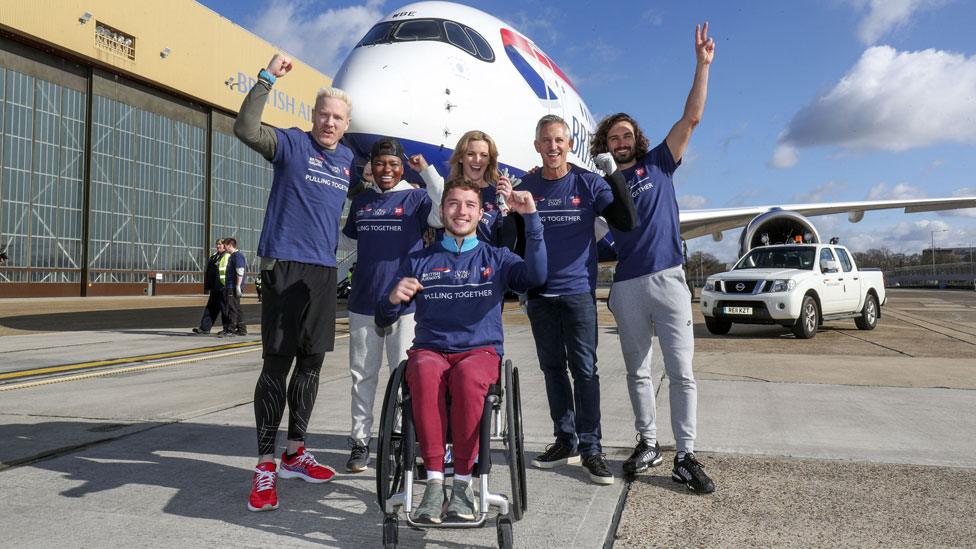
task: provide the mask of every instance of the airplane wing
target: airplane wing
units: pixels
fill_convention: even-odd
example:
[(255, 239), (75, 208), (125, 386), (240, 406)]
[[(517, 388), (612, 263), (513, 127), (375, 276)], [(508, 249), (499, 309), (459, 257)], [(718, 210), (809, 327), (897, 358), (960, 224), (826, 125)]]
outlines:
[(947, 198), (848, 202), (803, 204), (789, 204), (701, 210), (681, 210), (679, 214), (680, 230), (682, 239), (689, 239), (716, 233), (745, 226), (756, 216), (774, 209), (793, 211), (805, 216), (812, 216), (847, 213), (852, 222), (861, 221), (865, 211), (904, 208), (904, 213), (915, 213), (957, 209), (976, 208), (976, 197), (955, 197)]

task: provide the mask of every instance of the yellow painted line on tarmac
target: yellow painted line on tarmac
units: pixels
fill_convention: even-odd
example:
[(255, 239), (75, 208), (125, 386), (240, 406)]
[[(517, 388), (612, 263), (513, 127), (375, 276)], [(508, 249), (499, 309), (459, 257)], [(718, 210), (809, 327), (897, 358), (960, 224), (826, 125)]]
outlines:
[[(57, 383), (80, 380), (91, 379), (101, 377), (142, 371), (164, 367), (179, 365), (248, 353), (260, 350), (260, 342), (249, 342), (206, 348), (208, 353), (200, 352), (195, 354), (203, 356), (192, 356), (183, 359), (111, 369), (48, 378), (30, 381), (0, 385), (0, 392), (37, 387)], [(160, 356), (158, 355), (146, 355), (142, 357), (133, 357), (128, 360), (133, 363), (135, 358), (145, 359), (146, 356)], [(349, 334), (335, 336), (336, 340), (348, 338)], [(225, 352), (215, 352), (226, 348), (237, 348), (237, 350), (229, 350)], [(107, 363), (118, 363), (114, 361), (101, 361)]]
[(260, 341), (254, 342), (245, 342), (177, 351), (104, 360), (61, 365), (16, 371), (0, 374), (0, 381), (8, 379), (15, 379), (32, 376), (74, 371), (78, 370), (138, 362), (142, 362), (200, 354), (247, 347), (260, 346)]

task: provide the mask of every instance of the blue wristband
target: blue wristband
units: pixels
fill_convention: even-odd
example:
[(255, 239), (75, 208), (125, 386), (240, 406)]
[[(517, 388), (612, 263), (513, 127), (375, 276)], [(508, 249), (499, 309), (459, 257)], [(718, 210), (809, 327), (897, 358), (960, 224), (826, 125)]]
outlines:
[(263, 79), (267, 81), (273, 85), (277, 78), (265, 69), (261, 69), (258, 75), (258, 77)]

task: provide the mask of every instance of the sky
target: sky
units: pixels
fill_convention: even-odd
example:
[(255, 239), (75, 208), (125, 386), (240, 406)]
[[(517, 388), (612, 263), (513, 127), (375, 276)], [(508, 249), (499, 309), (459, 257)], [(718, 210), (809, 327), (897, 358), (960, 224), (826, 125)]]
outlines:
[[(461, 1), (497, 16), (531, 39), (564, 69), (596, 118), (623, 110), (637, 119), (653, 143), (661, 141), (681, 115), (695, 69), (694, 24), (708, 20), (716, 46), (704, 116), (674, 179), (681, 209), (715, 208), (784, 203), (976, 196), (976, 43), (971, 34), (976, 22), (976, 0), (838, 0), (649, 2), (623, 1), (610, 4), (588, 1), (503, 0), (487, 2)], [(374, 0), (202, 0), (204, 5), (327, 74), (332, 76), (352, 47), (378, 19), (409, 2)], [(894, 252), (918, 253), (935, 239), (936, 248), (976, 246), (976, 209), (940, 213), (867, 212), (862, 222), (851, 225), (845, 215), (813, 217), (822, 237), (837, 236), (855, 252), (885, 247)], [(705, 237), (688, 241), (689, 252), (703, 250), (729, 262), (735, 259), (739, 231), (728, 231), (721, 243)]]

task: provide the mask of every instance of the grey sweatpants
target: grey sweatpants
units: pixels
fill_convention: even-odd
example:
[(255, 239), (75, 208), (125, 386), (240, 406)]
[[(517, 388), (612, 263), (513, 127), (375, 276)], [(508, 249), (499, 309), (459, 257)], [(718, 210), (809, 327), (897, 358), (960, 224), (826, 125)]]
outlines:
[(415, 327), (414, 314), (402, 315), (392, 326), (382, 329), (377, 327), (373, 316), (349, 312), (350, 340), (350, 371), (352, 379), (351, 398), (351, 414), (352, 424), (350, 438), (367, 445), (371, 436), (373, 421), (373, 409), (382, 363), (385, 356), (390, 372), (407, 356), (406, 350), (410, 348), (414, 337)]
[(694, 345), (691, 300), (682, 267), (677, 266), (647, 275), (613, 284), (608, 304), (616, 320), (627, 376), (628, 389), (635, 417), (635, 428), (642, 438), (657, 441), (655, 395), (652, 380), (652, 336), (657, 335), (663, 355), (665, 371), (669, 379), (671, 423), (678, 451), (693, 452), (696, 433), (697, 390), (692, 368)]

